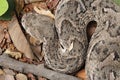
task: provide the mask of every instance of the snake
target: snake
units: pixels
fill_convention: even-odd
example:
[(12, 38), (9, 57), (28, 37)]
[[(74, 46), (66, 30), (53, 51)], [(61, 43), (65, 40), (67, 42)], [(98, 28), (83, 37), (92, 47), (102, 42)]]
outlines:
[[(97, 19), (94, 21), (97, 21), (97, 27), (91, 38), (87, 52), (86, 64), (85, 68), (87, 77), (87, 80), (120, 80), (120, 21), (120, 9), (119, 5), (118, 5), (114, 2), (113, 2), (114, 0), (96, 0), (93, 4), (97, 6), (93, 8), (95, 8), (98, 9), (94, 12), (98, 13), (96, 15)], [(100, 4), (95, 3), (98, 1), (99, 3)]]
[[(120, 72), (119, 68), (120, 62), (119, 64), (120, 56), (119, 58), (120, 48), (120, 22), (119, 24), (120, 18), (120, 8), (118, 4), (117, 4), (112, 0), (60, 0), (60, 1), (55, 11), (55, 19), (51, 18), (48, 16), (42, 15), (35, 12), (31, 12), (23, 15), (21, 22), (23, 27), (27, 33), (29, 33), (32, 37), (36, 38), (39, 42), (43, 44), (43, 50), (45, 62), (45, 66), (55, 71), (57, 71), (63, 73), (69, 74), (77, 72), (79, 70), (85, 65), (85, 69), (87, 76), (87, 80), (119, 80), (117, 79), (120, 75), (119, 72)], [(87, 27), (90, 22), (96, 22), (97, 26), (94, 33), (93, 34), (91, 39), (89, 43), (87, 33)]]

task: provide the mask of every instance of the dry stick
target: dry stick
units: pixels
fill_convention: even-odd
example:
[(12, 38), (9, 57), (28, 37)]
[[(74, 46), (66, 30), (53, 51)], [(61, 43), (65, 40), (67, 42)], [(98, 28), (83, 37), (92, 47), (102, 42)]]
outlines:
[(0, 56), (0, 66), (6, 67), (20, 72), (27, 73), (33, 73), (33, 74), (38, 76), (42, 76), (51, 80), (83, 80), (76, 77), (64, 74), (53, 71), (46, 68), (45, 68), (43, 64), (37, 65), (25, 63), (18, 61), (9, 57), (8, 55), (4, 54)]

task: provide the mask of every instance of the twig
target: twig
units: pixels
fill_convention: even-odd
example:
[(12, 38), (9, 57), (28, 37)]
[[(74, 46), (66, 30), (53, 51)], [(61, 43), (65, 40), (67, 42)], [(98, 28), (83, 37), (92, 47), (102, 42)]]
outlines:
[(25, 63), (18, 61), (9, 57), (8, 55), (4, 54), (0, 56), (0, 66), (7, 67), (20, 72), (27, 73), (32, 73), (37, 76), (41, 76), (47, 78), (51, 80), (83, 80), (76, 77), (64, 74), (53, 71), (46, 68), (45, 68), (43, 64), (37, 65)]

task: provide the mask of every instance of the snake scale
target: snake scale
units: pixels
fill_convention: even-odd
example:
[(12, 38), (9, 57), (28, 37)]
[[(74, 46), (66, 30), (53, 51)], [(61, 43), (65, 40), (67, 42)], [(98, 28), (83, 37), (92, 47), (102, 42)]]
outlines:
[[(64, 73), (69, 73), (67, 74), (73, 73), (77, 71), (85, 64), (85, 68), (87, 75), (87, 80), (119, 80), (120, 74), (120, 22), (119, 24), (120, 18), (120, 7), (111, 0), (61, 0), (56, 9), (55, 14), (55, 20), (47, 16), (41, 15), (34, 12), (28, 13), (23, 16), (22, 20), (22, 24), (24, 28), (31, 36), (35, 38), (41, 43), (43, 43), (43, 50), (45, 62), (45, 66), (56, 71), (58, 71)], [(86, 31), (87, 26), (91, 21), (95, 21), (97, 23), (97, 27), (89, 43), (88, 42)]]

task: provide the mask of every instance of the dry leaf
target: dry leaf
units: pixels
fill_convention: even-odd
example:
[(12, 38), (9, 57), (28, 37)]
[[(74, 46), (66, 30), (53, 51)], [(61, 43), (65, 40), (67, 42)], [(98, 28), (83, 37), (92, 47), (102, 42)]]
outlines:
[(27, 80), (27, 76), (23, 74), (20, 73), (16, 75), (16, 80)]
[(4, 33), (3, 28), (4, 27), (0, 26), (0, 43), (1, 43), (4, 37)]
[(48, 9), (48, 8), (45, 2), (36, 2), (34, 3), (33, 3), (25, 5), (24, 10), (23, 8), (22, 14), (24, 14), (28, 12), (34, 11), (34, 6), (35, 6), (39, 8), (40, 7), (44, 9)]
[(24, 10), (23, 8), (22, 14), (24, 14), (28, 12), (33, 11), (33, 5), (31, 4), (27, 4), (29, 5), (25, 5)]
[(8, 45), (8, 49), (12, 51), (15, 51), (16, 49), (13, 43), (11, 43)]
[(51, 12), (51, 11), (43, 9), (39, 7), (39, 8), (35, 6), (34, 5), (34, 9), (37, 13), (48, 16), (54, 19), (55, 17)]
[(34, 75), (30, 73), (27, 74), (29, 75), (27, 75), (30, 80), (36, 80)]
[(35, 46), (40, 45), (40, 41), (38, 39), (31, 37), (30, 37), (29, 41), (31, 42), (29, 43)]
[(86, 76), (85, 71), (84, 69), (80, 71), (75, 75), (78, 77), (84, 79), (82, 80), (86, 80)]
[(18, 52), (13, 52), (8, 49), (5, 50), (7, 51), (3, 52), (11, 56), (12, 57), (14, 57), (16, 59), (22, 58), (22, 53)]
[(0, 47), (2, 50), (3, 51), (7, 49), (6, 41), (5, 37), (0, 44)]
[(2, 20), (4, 21), (0, 20), (0, 28), (6, 29), (5, 28), (7, 29), (9, 27), (7, 26), (9, 21), (6, 21)]
[(19, 61), (23, 62), (27, 62), (27, 59), (25, 58), (20, 58)]
[(24, 0), (25, 2), (25, 4), (27, 4), (40, 1), (45, 1), (43, 0)]
[(33, 60), (32, 60), (29, 58), (24, 57), (18, 60), (26, 63), (33, 64)]
[(11, 39), (8, 32), (8, 25), (9, 21), (0, 21), (0, 47), (2, 51), (6, 50), (7, 48), (9, 43), (11, 43)]
[(18, 50), (23, 53), (24, 53), (24, 54), (27, 58), (34, 59), (34, 56), (31, 49), (29, 44), (27, 40), (26, 39), (26, 38), (21, 29), (17, 19), (16, 16), (14, 16), (11, 21), (9, 27), (8, 31), (9, 31), (10, 36), (13, 42), (13, 43)]
[(60, 0), (47, 0), (46, 2), (49, 9), (51, 9), (51, 10), (56, 8), (56, 7)]
[(40, 77), (39, 76), (38, 80), (47, 80), (47, 79)]
[(7, 29), (4, 29), (4, 36), (5, 38), (7, 43), (11, 43), (11, 39)]
[(32, 3), (33, 8), (35, 6), (39, 8), (39, 7), (43, 9), (47, 10), (48, 8), (45, 2), (35, 2), (37, 3)]
[(15, 0), (16, 5), (15, 9), (16, 7), (16, 11), (18, 15), (19, 15), (22, 10), (23, 10), (24, 4), (24, 0)]

